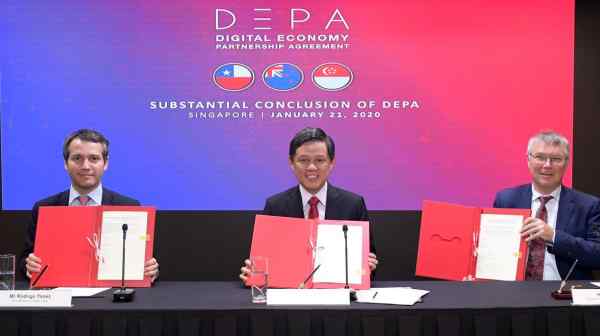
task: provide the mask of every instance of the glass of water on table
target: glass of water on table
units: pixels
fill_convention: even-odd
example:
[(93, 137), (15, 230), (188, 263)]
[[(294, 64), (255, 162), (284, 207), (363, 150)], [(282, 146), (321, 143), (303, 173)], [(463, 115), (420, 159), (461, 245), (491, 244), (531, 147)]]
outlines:
[(15, 255), (11, 254), (0, 254), (0, 290), (14, 290), (15, 286)]
[(251, 265), (250, 266), (250, 279), (252, 299), (252, 303), (265, 303), (266, 299), (268, 284), (268, 277), (269, 267), (268, 258), (260, 256), (255, 256), (250, 258)]

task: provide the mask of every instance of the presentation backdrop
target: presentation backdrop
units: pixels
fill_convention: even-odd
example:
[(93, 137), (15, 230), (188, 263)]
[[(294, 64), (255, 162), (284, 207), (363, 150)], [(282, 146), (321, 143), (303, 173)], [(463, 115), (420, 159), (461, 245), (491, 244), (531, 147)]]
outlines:
[[(336, 142), (336, 163), (329, 182), (365, 196), (369, 210), (419, 210), (423, 199), (490, 206), (497, 190), (529, 181), (525, 143), (532, 134), (542, 129), (554, 129), (572, 139), (573, 105), (574, 1), (508, 0), (474, 2), (470, 0), (318, 1), (64, 1), (6, 1), (0, 7), (2, 61), (0, 75), (2, 209), (29, 209), (36, 200), (69, 187), (60, 148), (66, 135), (79, 128), (95, 128), (110, 138), (110, 163), (103, 184), (163, 210), (250, 210), (262, 208), (266, 197), (296, 184), (288, 162), (288, 143), (297, 131), (307, 126), (322, 127)], [(570, 168), (564, 182), (570, 186), (572, 178)]]

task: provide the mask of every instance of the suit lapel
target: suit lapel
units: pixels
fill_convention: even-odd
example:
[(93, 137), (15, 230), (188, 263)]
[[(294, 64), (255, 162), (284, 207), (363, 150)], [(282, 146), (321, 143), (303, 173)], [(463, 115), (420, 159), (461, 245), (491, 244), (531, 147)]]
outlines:
[(570, 189), (563, 186), (561, 190), (557, 218), (556, 229), (565, 230), (565, 228), (569, 227), (569, 221), (572, 216), (573, 206), (573, 202), (572, 193)]
[(103, 188), (102, 191), (102, 198), (101, 205), (109, 205), (113, 204), (113, 193), (109, 190), (105, 188)]
[(69, 195), (70, 191), (68, 190), (66, 190), (59, 195), (58, 199), (58, 203), (59, 205), (68, 206), (69, 204)]
[(288, 208), (288, 213), (290, 213), (292, 217), (300, 218), (304, 218), (304, 214), (302, 200), (300, 192), (299, 186), (292, 189), (288, 196), (288, 200), (287, 204)]
[(325, 215), (325, 219), (335, 218), (339, 218), (340, 217), (336, 212), (338, 208), (335, 206), (337, 199), (338, 195), (339, 196), (337, 188), (336, 188), (330, 184), (328, 184), (327, 195), (326, 206)]
[(518, 208), (529, 209), (531, 209), (532, 203), (532, 185), (531, 184), (523, 186), (519, 194), (519, 199), (517, 205)]

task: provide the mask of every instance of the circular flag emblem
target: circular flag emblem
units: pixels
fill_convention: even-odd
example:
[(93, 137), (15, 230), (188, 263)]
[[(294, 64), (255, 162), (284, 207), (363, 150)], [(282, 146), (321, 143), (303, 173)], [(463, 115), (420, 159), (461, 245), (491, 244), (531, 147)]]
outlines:
[(312, 75), (312, 79), (315, 85), (322, 90), (331, 91), (339, 91), (349, 86), (352, 81), (353, 77), (352, 71), (347, 66), (337, 63), (326, 63), (316, 67), (313, 71)]
[(229, 63), (220, 66), (213, 72), (213, 80), (216, 85), (222, 89), (228, 91), (238, 91), (245, 90), (253, 84), (254, 80), (254, 73), (248, 66), (237, 63)]
[(304, 77), (303, 73), (296, 65), (289, 63), (277, 63), (269, 66), (263, 71), (263, 80), (266, 85), (272, 89), (279, 91), (287, 91), (295, 89), (303, 82)]

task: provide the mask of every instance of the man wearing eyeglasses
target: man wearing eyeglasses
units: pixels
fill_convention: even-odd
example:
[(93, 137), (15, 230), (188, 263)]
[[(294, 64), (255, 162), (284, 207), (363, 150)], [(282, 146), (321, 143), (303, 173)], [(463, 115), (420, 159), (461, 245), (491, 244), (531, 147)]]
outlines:
[(532, 179), (532, 183), (500, 191), (496, 196), (493, 207), (502, 208), (531, 208), (532, 216), (524, 221), (521, 233), (529, 244), (529, 252), (526, 270), (526, 280), (560, 280), (565, 278), (570, 268), (577, 259), (577, 263), (570, 277), (572, 279), (592, 279), (592, 269), (600, 269), (600, 203), (598, 198), (563, 186), (562, 181), (569, 159), (569, 143), (565, 137), (552, 131), (538, 133), (529, 139), (527, 151), (528, 166)]
[[(368, 214), (363, 197), (353, 193), (334, 186), (328, 183), (328, 177), (335, 165), (335, 145), (332, 138), (325, 133), (322, 129), (307, 127), (298, 132), (291, 141), (289, 148), (289, 161), (290, 167), (300, 184), (268, 198), (263, 213), (266, 215), (301, 218), (313, 218), (341, 220), (369, 221)], [(378, 262), (375, 253), (374, 239), (371, 225), (370, 228), (370, 250), (368, 262), (371, 272), (376, 269)], [(240, 278), (245, 282), (249, 273), (250, 261), (246, 259), (241, 270)]]

